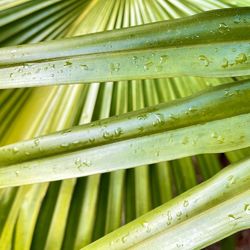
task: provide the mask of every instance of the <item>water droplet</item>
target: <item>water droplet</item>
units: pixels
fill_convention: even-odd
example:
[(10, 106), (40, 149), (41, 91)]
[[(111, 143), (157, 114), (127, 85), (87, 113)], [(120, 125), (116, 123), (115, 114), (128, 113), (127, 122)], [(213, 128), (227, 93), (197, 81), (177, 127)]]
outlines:
[(161, 56), (160, 57), (160, 64), (166, 63), (168, 59), (168, 56), (167, 55), (163, 55)]
[(177, 248), (182, 248), (184, 245), (182, 243), (178, 243), (176, 244)]
[(89, 141), (91, 144), (95, 142), (95, 138), (90, 138)]
[(159, 65), (158, 64), (155, 68), (156, 73), (157, 72), (161, 72), (163, 70), (163, 66)]
[(154, 113), (155, 117), (156, 117), (156, 121), (153, 122), (153, 126), (161, 126), (165, 124), (164, 115), (160, 113)]
[(188, 207), (189, 203), (188, 200), (185, 200), (183, 204), (184, 207)]
[(103, 138), (106, 139), (112, 139), (113, 137), (113, 135), (106, 131), (103, 133)]
[(84, 64), (81, 64), (80, 67), (84, 70), (88, 70), (88, 66)]
[[(67, 60), (64, 64), (64, 66), (71, 66), (72, 64), (72, 62), (68, 61)], [(46, 69), (46, 68), (45, 67), (45, 69)]]
[(229, 63), (227, 59), (225, 58), (224, 57), (222, 65), (221, 66), (221, 67), (226, 68), (228, 67)]
[(66, 148), (70, 145), (68, 143), (64, 143), (60, 145), (60, 147), (65, 148)]
[(182, 144), (187, 144), (189, 142), (189, 138), (188, 137), (184, 137), (182, 140)]
[(26, 69), (30, 68), (29, 67), (29, 65), (25, 64), (24, 64), (23, 68)]
[(250, 204), (245, 204), (244, 207), (244, 211), (248, 214), (250, 215)]
[(205, 67), (208, 67), (210, 62), (208, 58), (204, 55), (200, 55), (199, 58), (200, 62), (201, 60), (203, 64)]
[(16, 147), (14, 147), (12, 151), (13, 151), (14, 155), (15, 154), (19, 152), (19, 149)]
[(78, 166), (80, 163), (81, 165), (81, 160), (82, 159), (78, 158), (75, 160), (75, 164)]
[(218, 136), (218, 134), (216, 132), (212, 132), (211, 135), (212, 138), (217, 138)]
[(238, 15), (236, 15), (234, 19), (234, 23), (237, 24), (239, 24), (241, 21), (241, 17)]
[(34, 139), (34, 142), (35, 146), (39, 146), (40, 142), (40, 140), (41, 139), (38, 138)]
[(137, 119), (140, 120), (145, 120), (148, 116), (148, 114), (146, 113), (142, 114), (141, 114), (137, 116)]
[(228, 182), (226, 186), (228, 188), (232, 185), (236, 183), (236, 180), (234, 176), (232, 175), (231, 175), (227, 178), (227, 182)]
[(91, 162), (86, 160), (83, 161), (79, 158), (78, 157), (75, 161), (75, 164), (79, 171), (84, 171), (84, 170), (86, 167), (90, 167), (91, 166)]
[(234, 215), (233, 214), (229, 214), (228, 216), (231, 221), (234, 221), (236, 219)]
[(145, 63), (144, 66), (144, 70), (148, 70), (153, 66), (153, 62), (151, 61), (149, 61)]
[(136, 64), (138, 59), (138, 57), (137, 56), (133, 56), (132, 58), (133, 62), (133, 64)]
[(20, 172), (21, 171), (16, 170), (15, 172), (16, 176), (19, 176)]
[(232, 214), (229, 214), (228, 216), (230, 221), (236, 223), (234, 225), (238, 224), (237, 223), (237, 219), (238, 220), (242, 217), (238, 217)]
[(110, 66), (111, 73), (114, 72), (118, 72), (120, 69), (120, 63), (111, 63)]
[(144, 128), (143, 127), (139, 127), (138, 129), (141, 134), (144, 130)]
[(125, 243), (127, 241), (128, 235), (128, 234), (122, 237), (122, 242)]
[(168, 221), (167, 219), (167, 225), (170, 225), (172, 222), (172, 216), (170, 211), (168, 211), (167, 213), (167, 217)]
[(194, 107), (189, 107), (188, 110), (190, 112), (194, 112), (198, 110)]
[(179, 210), (176, 214), (178, 220), (180, 220), (182, 215), (182, 212), (180, 211)]
[(225, 89), (224, 92), (224, 96), (231, 96), (233, 94), (231, 93), (230, 93), (229, 89)]
[(219, 26), (218, 31), (222, 34), (229, 32), (230, 30), (229, 26), (224, 23), (220, 23)]
[(224, 136), (223, 138), (220, 134), (217, 138), (217, 140), (220, 144), (224, 143)]
[(72, 130), (73, 129), (69, 129), (62, 131), (61, 134), (64, 135), (65, 135), (71, 132)]
[(198, 141), (199, 137), (195, 137), (197, 138), (193, 138), (192, 143), (192, 145), (196, 145)]
[(115, 131), (115, 137), (120, 137), (123, 133), (123, 132), (122, 128), (117, 128)]
[(169, 143), (172, 143), (173, 141), (173, 134), (170, 134), (168, 138)]
[(241, 64), (247, 61), (247, 57), (244, 53), (240, 53), (235, 59), (235, 63), (237, 64)]
[(169, 118), (173, 120), (177, 120), (179, 118), (175, 117), (175, 115), (174, 114), (170, 114), (169, 117)]
[(142, 225), (145, 229), (146, 227), (146, 231), (148, 234), (151, 230), (150, 226), (149, 228), (149, 223), (148, 222), (144, 222), (143, 224), (142, 222)]

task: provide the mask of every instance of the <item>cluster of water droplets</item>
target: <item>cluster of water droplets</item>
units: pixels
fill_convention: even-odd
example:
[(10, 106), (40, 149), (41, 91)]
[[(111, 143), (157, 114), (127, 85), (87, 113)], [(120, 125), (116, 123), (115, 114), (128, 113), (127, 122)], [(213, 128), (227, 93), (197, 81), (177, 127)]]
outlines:
[(117, 128), (112, 132), (104, 131), (103, 134), (103, 138), (106, 140), (110, 140), (115, 138), (119, 138), (123, 133), (123, 129), (119, 127)]
[(76, 166), (79, 171), (83, 172), (86, 168), (91, 167), (91, 161), (85, 160), (83, 160), (79, 157), (75, 159), (75, 162), (74, 162)]
[(231, 29), (228, 25), (224, 23), (220, 23), (218, 29), (219, 33), (224, 34), (230, 32)]
[[(144, 57), (144, 56), (140, 58), (137, 56), (133, 56), (132, 59), (132, 64), (134, 64), (137, 69), (142, 62), (144, 71), (147, 71), (152, 69), (153, 67), (155, 71), (158, 72), (162, 71), (163, 69), (164, 64), (166, 64), (168, 60), (168, 55), (162, 55), (158, 57), (158, 59), (156, 59), (156, 57), (155, 53), (152, 53), (151, 56), (148, 57)], [(156, 61), (158, 60), (158, 62)]]
[(219, 144), (223, 144), (225, 140), (225, 138), (221, 135), (220, 135), (216, 132), (212, 131), (214, 132), (211, 132), (211, 138), (215, 139)]
[(110, 70), (111, 74), (115, 72), (118, 72), (120, 69), (120, 63), (112, 63), (108, 66), (110, 66)]

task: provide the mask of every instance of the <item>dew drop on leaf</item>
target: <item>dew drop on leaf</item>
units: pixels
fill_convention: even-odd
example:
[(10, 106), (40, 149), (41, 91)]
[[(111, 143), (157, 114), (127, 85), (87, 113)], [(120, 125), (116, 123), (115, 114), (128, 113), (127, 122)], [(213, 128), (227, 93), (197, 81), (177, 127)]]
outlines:
[(223, 68), (227, 68), (229, 64), (228, 60), (225, 58), (224, 57), (221, 67)]
[(92, 145), (95, 141), (95, 138), (90, 138), (89, 141)]
[(15, 154), (19, 152), (19, 149), (16, 147), (14, 147), (12, 151), (13, 151), (14, 155)]
[(138, 59), (138, 57), (137, 56), (133, 56), (132, 58), (133, 62), (133, 64), (136, 64)]
[(110, 66), (111, 73), (114, 72), (118, 72), (120, 69), (120, 63), (111, 63)]
[(208, 58), (204, 55), (200, 55), (199, 58), (199, 59), (203, 64), (205, 67), (208, 67), (210, 62)]
[(227, 184), (226, 187), (228, 188), (232, 185), (236, 183), (236, 180), (234, 176), (233, 175), (229, 175), (231, 176), (228, 176), (227, 180)]
[(229, 214), (228, 216), (231, 221), (235, 221), (236, 219), (236, 218), (233, 214)]
[(103, 131), (103, 138), (106, 139), (111, 139), (113, 137), (112, 134), (108, 133), (110, 132), (105, 131), (104, 133)]
[(224, 23), (220, 23), (219, 26), (219, 28), (218, 29), (221, 34), (223, 34), (229, 32), (230, 30), (229, 26)]
[(211, 135), (212, 138), (217, 138), (218, 136), (218, 134), (216, 132), (212, 132)]
[(181, 243), (177, 243), (176, 246), (178, 248), (182, 248), (183, 246), (183, 244)]
[(70, 145), (68, 143), (64, 143), (59, 146), (62, 148), (66, 148)]
[(161, 72), (163, 69), (164, 68), (160, 65), (157, 65), (155, 68), (156, 73), (157, 72)]
[(79, 171), (84, 171), (86, 167), (90, 167), (91, 166), (91, 162), (86, 160), (83, 161), (79, 158), (78, 157), (75, 161), (75, 164)]
[(250, 204), (245, 204), (244, 207), (244, 211), (248, 214), (250, 215)]
[(116, 137), (120, 137), (121, 136), (123, 132), (122, 127), (121, 129), (120, 127), (115, 130), (115, 135)]
[(34, 139), (34, 142), (35, 146), (39, 146), (40, 142), (40, 140), (41, 139), (38, 138)]
[(72, 64), (72, 62), (68, 61), (67, 60), (64, 64), (64, 66), (71, 66)]
[(166, 63), (168, 58), (168, 56), (167, 55), (163, 55), (161, 56), (160, 57), (160, 64)]
[(187, 207), (189, 204), (188, 200), (185, 200), (183, 204), (184, 207)]
[(144, 66), (144, 70), (148, 70), (153, 66), (153, 62), (151, 61), (149, 61), (145, 63)]
[(247, 61), (247, 57), (244, 53), (240, 53), (235, 59), (235, 63), (237, 64), (241, 64)]
[(88, 66), (83, 64), (79, 66), (84, 70), (88, 70)]
[(238, 15), (237, 14), (234, 18), (234, 22), (235, 24), (239, 24), (241, 21), (241, 17)]
[(182, 142), (181, 140), (182, 144), (187, 144), (189, 142), (189, 138), (187, 137), (183, 137)]
[(122, 242), (125, 243), (127, 241), (128, 235), (128, 234), (122, 237)]
[(224, 137), (222, 137), (221, 135), (217, 137), (217, 141), (221, 144), (224, 143), (224, 139), (225, 141)]
[(182, 215), (182, 212), (180, 211), (179, 210), (176, 214), (178, 220), (180, 220)]

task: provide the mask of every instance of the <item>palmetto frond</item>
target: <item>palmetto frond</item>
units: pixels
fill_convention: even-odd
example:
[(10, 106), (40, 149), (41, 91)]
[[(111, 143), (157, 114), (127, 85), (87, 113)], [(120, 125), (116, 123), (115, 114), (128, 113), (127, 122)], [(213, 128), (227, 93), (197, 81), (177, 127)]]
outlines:
[[(230, 235), (250, 227), (249, 161), (250, 131), (250, 79), (250, 44), (249, 30), (250, 18), (250, 8), (247, 0), (230, 1), (224, 0), (185, 0), (181, 1), (167, 0), (110, 0), (26, 1), (3, 0), (0, 4), (0, 186), (0, 249), (150, 249), (201, 249)], [(225, 239), (223, 249), (235, 249), (231, 239)]]

